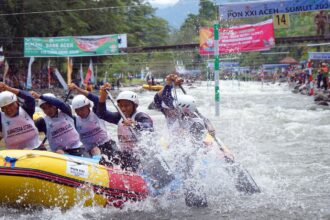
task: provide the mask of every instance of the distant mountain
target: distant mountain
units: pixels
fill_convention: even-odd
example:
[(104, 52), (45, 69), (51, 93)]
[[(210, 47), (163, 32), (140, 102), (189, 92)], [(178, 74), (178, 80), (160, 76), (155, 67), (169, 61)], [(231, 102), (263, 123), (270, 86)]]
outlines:
[[(179, 29), (182, 24), (187, 17), (188, 14), (198, 14), (199, 6), (199, 0), (180, 0), (180, 1), (175, 4), (176, 5), (166, 7), (154, 5), (157, 9), (156, 11), (156, 15), (167, 20), (172, 27)], [(214, 2), (217, 6), (221, 3), (240, 2), (244, 2), (248, 0), (215, 0), (211, 2)], [(264, 0), (253, 0), (256, 1), (266, 1)]]
[(168, 21), (170, 26), (175, 27), (173, 28), (179, 29), (182, 24), (187, 17), (188, 14), (198, 14), (199, 6), (199, 1), (180, 0), (179, 2), (172, 6), (166, 7), (158, 7), (156, 11), (156, 15)]

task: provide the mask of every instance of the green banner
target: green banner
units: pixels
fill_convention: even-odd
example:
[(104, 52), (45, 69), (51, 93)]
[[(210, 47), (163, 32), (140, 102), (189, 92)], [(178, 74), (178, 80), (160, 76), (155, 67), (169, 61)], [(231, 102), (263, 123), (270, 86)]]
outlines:
[(24, 57), (72, 57), (91, 56), (114, 55), (120, 53), (120, 48), (127, 48), (127, 38), (126, 34), (115, 34), (113, 35), (85, 36), (80, 36), (72, 37), (74, 36), (61, 37), (39, 38), (24, 38)]

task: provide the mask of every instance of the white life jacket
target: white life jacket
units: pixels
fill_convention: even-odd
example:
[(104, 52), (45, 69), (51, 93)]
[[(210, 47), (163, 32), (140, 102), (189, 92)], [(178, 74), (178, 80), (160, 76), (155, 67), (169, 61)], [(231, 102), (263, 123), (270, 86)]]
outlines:
[[(192, 113), (195, 115), (192, 117), (188, 117), (188, 116), (181, 119), (179, 120), (178, 118), (169, 128), (169, 129), (172, 135), (172, 136), (176, 137), (173, 139), (187, 137), (190, 136), (195, 143), (197, 141), (202, 143), (205, 136), (206, 136), (207, 132), (207, 130), (205, 126), (204, 120), (201, 118), (195, 113)], [(190, 133), (191, 128), (197, 124), (200, 124), (201, 129), (198, 131), (200, 134), (200, 140), (197, 140), (195, 136)]]
[(44, 118), (46, 126), (47, 131), (46, 135), (51, 149), (54, 152), (59, 149), (74, 149), (82, 147), (82, 143), (80, 142), (79, 135), (76, 129), (75, 130), (74, 122), (73, 118), (62, 112), (59, 112), (57, 117), (53, 117), (53, 118), (46, 116)]
[[(119, 146), (120, 146), (121, 150), (125, 150), (129, 151), (133, 150), (133, 149), (137, 142), (138, 141), (132, 132), (131, 129), (134, 129), (130, 126), (127, 126), (123, 124), (123, 119), (121, 119), (118, 124), (118, 126), (117, 130)], [(135, 112), (131, 118), (133, 120), (135, 120), (136, 115), (140, 112)]]
[[(170, 116), (171, 114), (175, 114), (180, 115), (180, 114), (177, 109), (173, 109), (165, 108), (164, 110), (164, 114), (166, 118), (166, 122), (169, 130), (172, 131), (178, 130), (180, 128), (180, 124), (179, 121), (178, 116)], [(163, 105), (163, 102), (162, 103)]]
[(171, 122), (167, 121), (167, 125), (169, 130), (172, 131), (176, 132), (175, 131), (180, 129), (181, 128), (180, 124), (180, 120), (176, 119), (176, 120)]
[(37, 148), (42, 143), (39, 139), (39, 133), (32, 119), (26, 112), (23, 108), (19, 107), (18, 110), (18, 115), (14, 117), (7, 117), (2, 111), (1, 114), (2, 133), (7, 149), (25, 149), (23, 148), (32, 149)]
[(101, 145), (111, 140), (106, 129), (104, 121), (97, 116), (92, 110), (89, 114), (86, 118), (82, 118), (77, 115), (76, 118), (76, 128), (80, 136), (80, 139), (82, 143), (83, 143), (87, 150), (91, 150), (93, 147)]
[[(208, 133), (208, 131), (205, 124), (204, 120), (195, 113), (194, 114), (195, 117), (190, 117), (188, 121), (189, 121), (190, 126), (189, 127), (189, 132), (191, 130), (192, 126), (196, 126), (196, 124), (198, 124), (200, 128), (197, 132), (198, 132), (199, 135), (194, 135), (190, 133), (190, 135), (196, 144), (196, 142), (202, 144), (205, 138)], [(198, 136), (198, 138), (195, 137)]]

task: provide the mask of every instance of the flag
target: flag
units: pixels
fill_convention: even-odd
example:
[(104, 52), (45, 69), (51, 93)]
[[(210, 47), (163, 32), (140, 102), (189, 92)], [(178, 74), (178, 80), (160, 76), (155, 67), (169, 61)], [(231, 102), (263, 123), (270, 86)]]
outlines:
[(144, 77), (144, 69), (141, 69), (141, 75), (140, 79), (142, 79), (143, 81)]
[(50, 64), (50, 60), (49, 58), (47, 67), (48, 81), (48, 88), (52, 87), (51, 86), (51, 69)]
[(65, 81), (60, 73), (56, 67), (55, 70), (55, 74), (60, 83), (67, 92), (68, 88), (68, 87)]
[(80, 87), (82, 87), (84, 83), (83, 71), (82, 62), (80, 65)]
[(108, 72), (106, 71), (104, 75), (103, 83), (106, 83), (107, 82)]
[(90, 62), (87, 73), (86, 74), (85, 81), (84, 79), (84, 84), (87, 85), (91, 79), (91, 82), (93, 82), (92, 79), (93, 76), (94, 78), (93, 74), (94, 76), (93, 71), (93, 67), (92, 60), (90, 60)]
[(68, 84), (71, 83), (72, 79), (73, 63), (73, 62), (72, 58), (68, 57), (67, 60), (67, 82)]
[(94, 84), (96, 82), (95, 77), (96, 79), (94, 71), (93, 68), (94, 70), (92, 60), (90, 60), (91, 66), (91, 79), (90, 77), (91, 84)]
[(3, 64), (4, 60), (3, 47), (0, 47), (0, 66)]
[(28, 67), (27, 83), (27, 89), (31, 89), (32, 87), (32, 65), (35, 59), (34, 57), (30, 57), (30, 59)]
[(5, 63), (4, 66), (5, 64), (4, 68), (3, 81), (4, 83), (5, 81), (5, 79), (7, 74), (9, 70), (9, 65), (6, 59), (4, 63)]
[[(94, 82), (96, 85), (97, 83), (98, 73), (97, 68), (97, 64), (95, 67), (95, 76), (94, 80), (91, 81)], [(93, 79), (93, 78), (92, 77), (92, 79)]]

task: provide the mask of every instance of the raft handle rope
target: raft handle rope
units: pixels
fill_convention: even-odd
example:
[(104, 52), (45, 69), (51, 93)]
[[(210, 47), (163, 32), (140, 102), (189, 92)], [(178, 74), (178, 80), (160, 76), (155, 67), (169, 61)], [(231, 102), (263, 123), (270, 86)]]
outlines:
[[(0, 159), (3, 159), (5, 163), (6, 162), (10, 162), (5, 160), (8, 157), (9, 160), (12, 160), (12, 158), (16, 161), (14, 162), (16, 162), (23, 159), (28, 159), (38, 157), (42, 157), (54, 159), (58, 159), (59, 160), (72, 162), (77, 164), (78, 165), (86, 165), (94, 167), (101, 167), (108, 170), (109, 169), (102, 165), (100, 165), (100, 164), (87, 161), (78, 161), (79, 159), (72, 158), (69, 156), (63, 155), (65, 158), (60, 157), (56, 155), (45, 155), (34, 153), (28, 153), (19, 157), (11, 157), (7, 156), (5, 157), (4, 157), (0, 155)], [(116, 173), (124, 174), (132, 176), (132, 175), (136, 175), (136, 174), (126, 171), (119, 169), (112, 168), (112, 172), (115, 170)], [(11, 164), (12, 168), (14, 168), (13, 165), (14, 164)]]
[[(28, 153), (19, 157), (15, 157), (13, 158), (17, 160), (15, 162), (19, 160), (26, 159), (28, 159), (38, 157), (45, 157), (55, 159), (65, 160), (66, 161), (73, 162), (79, 165), (83, 164), (86, 165), (94, 165), (94, 163), (93, 162), (83, 161), (79, 161), (75, 159), (68, 156), (67, 158), (64, 154), (65, 158), (62, 158), (57, 156), (47, 155), (43, 155), (35, 153)], [(0, 156), (0, 158), (1, 158), (7, 162), (10, 162), (9, 159), (14, 157), (5, 156), (7, 157)], [(95, 163), (95, 165), (99, 165), (97, 164)]]

